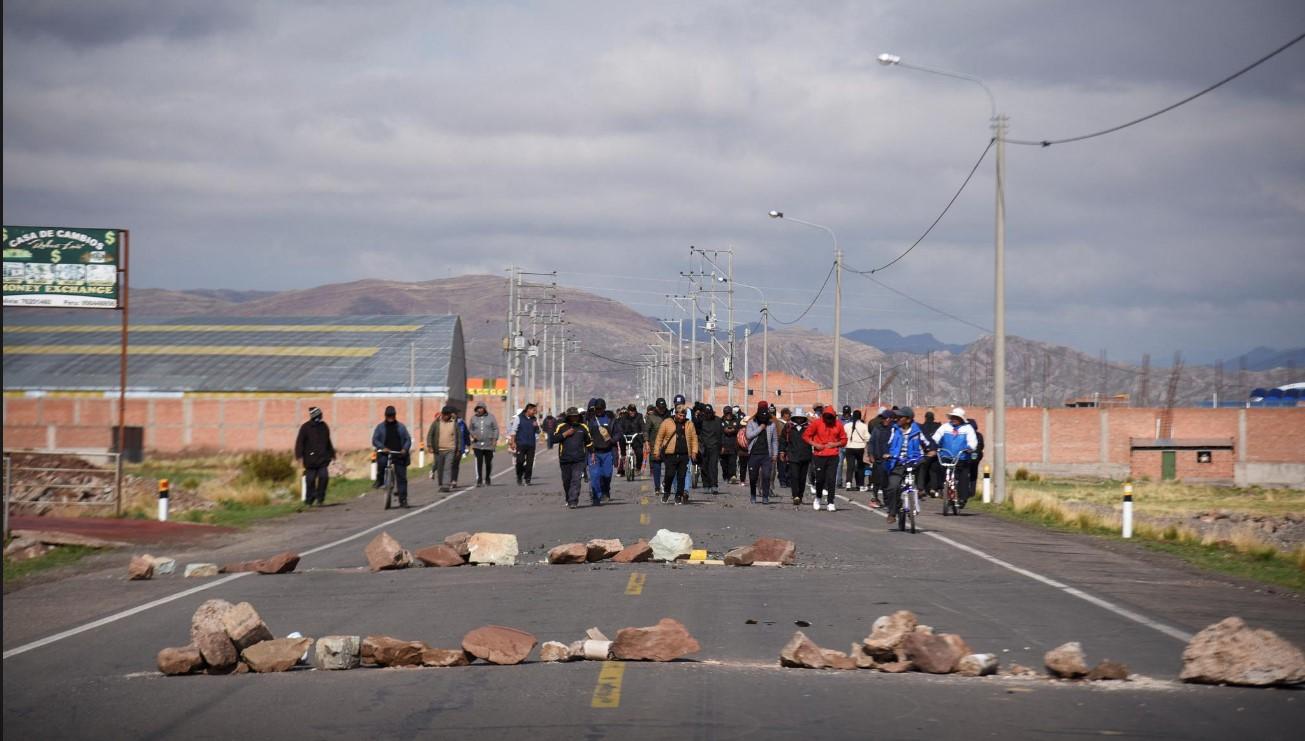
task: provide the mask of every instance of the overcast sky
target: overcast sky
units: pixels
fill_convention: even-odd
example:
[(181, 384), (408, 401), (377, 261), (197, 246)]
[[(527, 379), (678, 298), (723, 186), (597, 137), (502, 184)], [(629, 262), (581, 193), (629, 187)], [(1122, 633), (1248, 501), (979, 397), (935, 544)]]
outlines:
[[(65, 2), (6, 1), (3, 6), (3, 211), (6, 224), (125, 227), (132, 230), (132, 284), (139, 287), (281, 289), (368, 278), (420, 280), (521, 265), (626, 301), (647, 314), (660, 315), (693, 246), (734, 250), (736, 279), (764, 288), (777, 320), (797, 318), (833, 264), (830, 239), (820, 231), (767, 218), (770, 208), (834, 228), (851, 267), (868, 271), (896, 257), (935, 218), (990, 140), (988, 98), (974, 84), (874, 62), (886, 50), (912, 63), (981, 77), (1011, 121), (1010, 138), (1042, 140), (1098, 130), (1159, 109), (1220, 79), (1305, 31), (1305, 2), (1168, 0), (884, 2), (181, 2), (177, 0)], [(1007, 158), (1008, 332), (1126, 360), (1182, 350), (1195, 361), (1231, 357), (1257, 346), (1305, 346), (1305, 49), (1303, 42), (1231, 84), (1163, 116), (1111, 136), (1048, 148), (1010, 146)], [(917, 249), (875, 278), (982, 328), (992, 325), (994, 167), (991, 154), (944, 220)], [(874, 288), (863, 276), (846, 275), (843, 327), (932, 333), (947, 342), (971, 342), (981, 330)], [(828, 329), (834, 316), (831, 290), (798, 325)], [(741, 316), (758, 308), (755, 292), (738, 295)]]

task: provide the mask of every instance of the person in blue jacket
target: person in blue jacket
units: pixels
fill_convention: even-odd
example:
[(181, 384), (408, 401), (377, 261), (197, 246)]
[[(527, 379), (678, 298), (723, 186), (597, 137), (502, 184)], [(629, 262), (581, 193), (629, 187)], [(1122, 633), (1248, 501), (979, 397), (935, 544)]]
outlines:
[(617, 441), (615, 429), (615, 418), (607, 411), (605, 399), (595, 398), (589, 401), (586, 424), (592, 443), (588, 470), (592, 501), (593, 505), (600, 505), (604, 498), (611, 500), (611, 487), (614, 469)]
[(396, 492), (401, 509), (408, 507), (407, 496), (407, 469), (410, 459), (411, 437), (406, 427), (397, 420), (397, 413), (394, 406), (387, 406), (384, 411), (384, 421), (377, 425), (372, 435), (372, 448), (378, 451), (377, 460), (377, 471), (378, 479), (374, 485), (378, 488), (384, 484), (384, 477), (389, 463), (393, 461), (395, 469)]
[(926, 452), (930, 449), (932, 444), (924, 435), (920, 427), (914, 420), (914, 413), (912, 407), (906, 406), (900, 408), (895, 414), (897, 424), (892, 429), (892, 435), (888, 444), (888, 461), (892, 466), (889, 476), (885, 502), (889, 521), (889, 530), (893, 529), (900, 504), (901, 492), (908, 469), (917, 469)]

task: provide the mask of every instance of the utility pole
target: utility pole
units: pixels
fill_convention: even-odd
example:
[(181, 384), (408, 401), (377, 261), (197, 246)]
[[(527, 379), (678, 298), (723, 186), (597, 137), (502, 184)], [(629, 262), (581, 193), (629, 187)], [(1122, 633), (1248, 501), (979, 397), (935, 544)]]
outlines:
[(993, 396), (993, 441), (994, 457), (992, 467), (992, 485), (995, 501), (1000, 504), (1006, 501), (1006, 367), (1005, 290), (1005, 215), (1004, 192), (1005, 170), (1005, 144), (1008, 119), (998, 112), (994, 120), (996, 157), (995, 252), (994, 337), (993, 372), (994, 383)]

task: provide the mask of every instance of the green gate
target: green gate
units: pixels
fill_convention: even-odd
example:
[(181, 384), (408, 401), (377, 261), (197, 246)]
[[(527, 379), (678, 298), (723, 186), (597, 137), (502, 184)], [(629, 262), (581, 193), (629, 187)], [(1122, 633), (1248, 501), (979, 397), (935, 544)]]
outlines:
[(1162, 451), (1162, 480), (1174, 480), (1176, 477), (1176, 451), (1170, 450)]

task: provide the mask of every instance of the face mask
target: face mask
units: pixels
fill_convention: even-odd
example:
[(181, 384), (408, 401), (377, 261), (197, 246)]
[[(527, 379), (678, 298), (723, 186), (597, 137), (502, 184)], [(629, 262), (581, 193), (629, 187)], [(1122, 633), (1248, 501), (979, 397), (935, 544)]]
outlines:
[(821, 416), (826, 425), (832, 425), (836, 420), (836, 414), (826, 412)]

